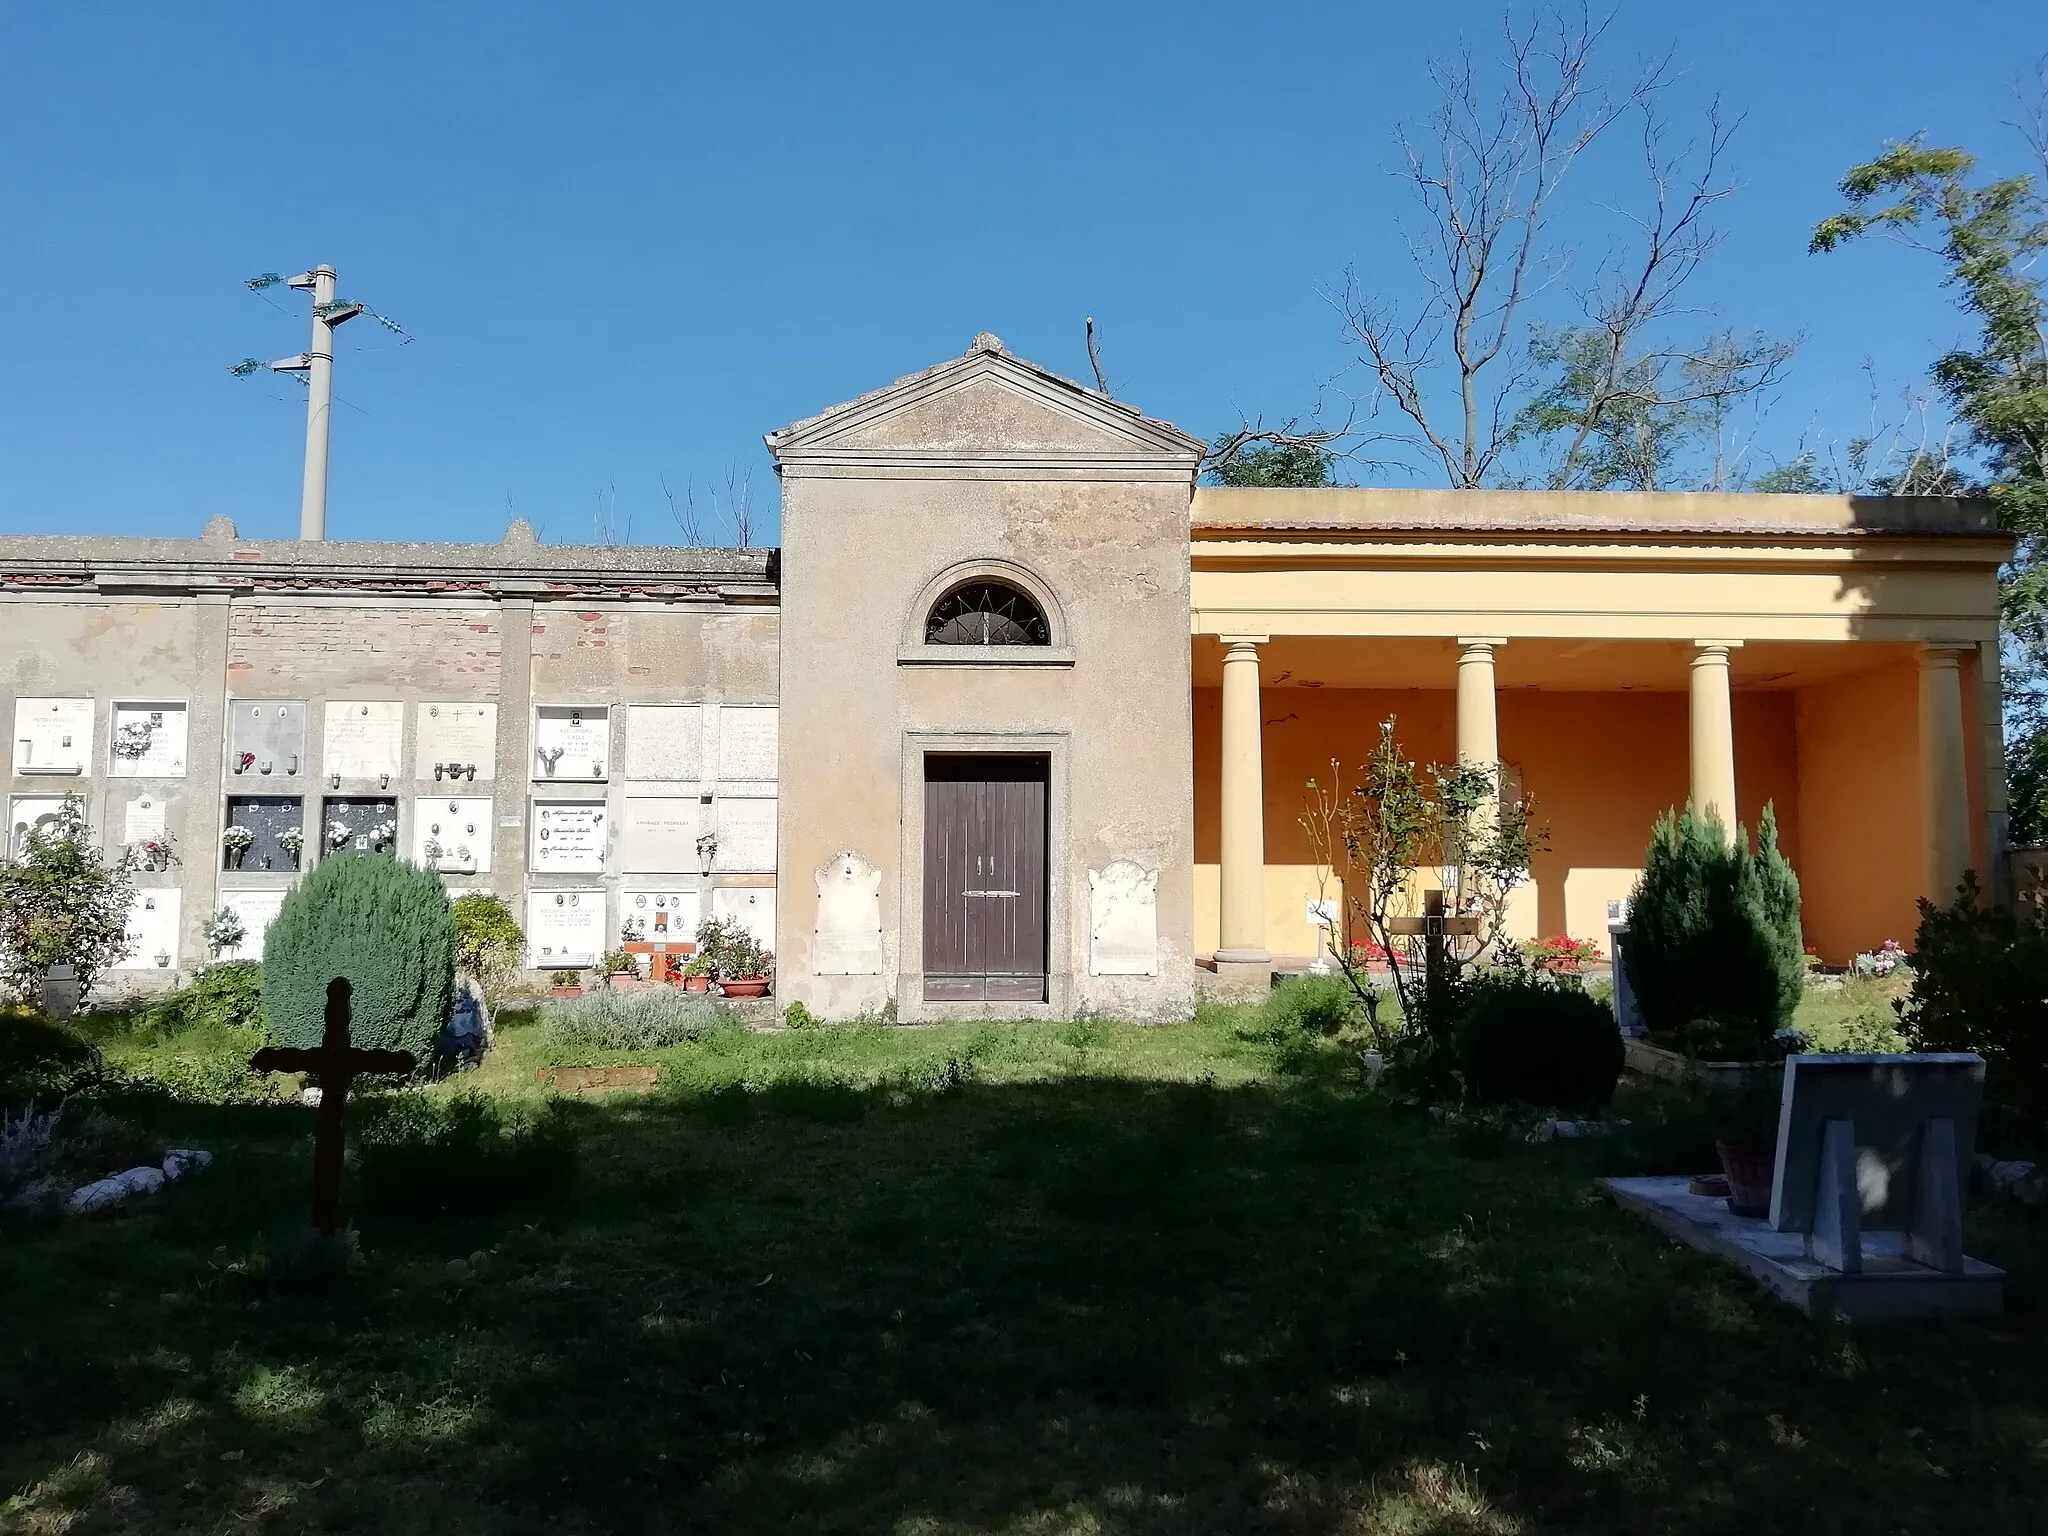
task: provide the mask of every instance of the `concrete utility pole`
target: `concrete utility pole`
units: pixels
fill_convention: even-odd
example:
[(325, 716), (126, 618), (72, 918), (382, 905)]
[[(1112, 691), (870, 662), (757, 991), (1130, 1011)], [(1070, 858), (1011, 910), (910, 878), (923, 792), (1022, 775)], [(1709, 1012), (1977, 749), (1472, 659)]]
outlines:
[(312, 343), (309, 352), (270, 363), (272, 371), (305, 373), (309, 393), (300, 532), (301, 540), (324, 540), (332, 395), (333, 333), (337, 326), (365, 311), (360, 303), (336, 303), (336, 271), (326, 264), (285, 280), (288, 287), (312, 292)]

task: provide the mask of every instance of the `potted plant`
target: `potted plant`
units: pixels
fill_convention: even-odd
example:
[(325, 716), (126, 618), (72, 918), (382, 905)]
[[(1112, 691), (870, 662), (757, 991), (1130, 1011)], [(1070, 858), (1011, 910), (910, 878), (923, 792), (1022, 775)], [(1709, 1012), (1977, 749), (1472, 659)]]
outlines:
[(304, 832), (302, 827), (291, 826), (282, 831), (278, 838), (279, 846), (291, 857), (293, 869), (299, 869), (304, 843)]
[(1604, 957), (1598, 945), (1589, 940), (1581, 941), (1561, 932), (1531, 944), (1527, 952), (1536, 968), (1553, 976), (1581, 976), (1588, 966), (1600, 963)]
[(621, 948), (608, 952), (603, 958), (602, 964), (606, 985), (613, 990), (638, 990), (646, 985), (639, 973), (637, 962), (633, 956)]
[(253, 830), (241, 824), (230, 824), (223, 832), (222, 843), (226, 859), (226, 868), (239, 869), (248, 850), (253, 844), (255, 837)]
[(576, 998), (582, 996), (581, 972), (573, 968), (557, 969), (553, 974), (552, 982), (553, 994), (556, 998)]
[(702, 920), (697, 931), (698, 952), (708, 963), (710, 975), (716, 979), (724, 996), (735, 998), (758, 997), (768, 992), (772, 957), (736, 918), (713, 918)]
[(682, 983), (685, 990), (693, 992), (708, 992), (711, 979), (711, 962), (708, 956), (700, 952), (689, 957), (682, 967)]

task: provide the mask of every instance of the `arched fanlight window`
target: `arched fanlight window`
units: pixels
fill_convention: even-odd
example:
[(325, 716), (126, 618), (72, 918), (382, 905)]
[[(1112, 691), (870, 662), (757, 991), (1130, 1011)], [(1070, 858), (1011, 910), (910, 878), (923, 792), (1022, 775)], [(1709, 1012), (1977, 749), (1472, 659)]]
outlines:
[(1027, 594), (1008, 584), (990, 580), (977, 580), (953, 589), (932, 608), (925, 623), (925, 642), (931, 645), (1017, 646), (1049, 646), (1050, 630), (1042, 610)]

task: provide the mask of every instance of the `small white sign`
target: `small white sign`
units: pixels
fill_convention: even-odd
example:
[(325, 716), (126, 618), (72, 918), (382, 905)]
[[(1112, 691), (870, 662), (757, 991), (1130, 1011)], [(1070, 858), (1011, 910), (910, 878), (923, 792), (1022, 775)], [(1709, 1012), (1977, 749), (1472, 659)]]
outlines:
[(535, 801), (533, 813), (532, 869), (548, 873), (604, 871), (606, 812), (603, 801)]
[(161, 839), (167, 829), (167, 813), (164, 801), (157, 796), (141, 796), (127, 803), (124, 816), (124, 842), (130, 844)]

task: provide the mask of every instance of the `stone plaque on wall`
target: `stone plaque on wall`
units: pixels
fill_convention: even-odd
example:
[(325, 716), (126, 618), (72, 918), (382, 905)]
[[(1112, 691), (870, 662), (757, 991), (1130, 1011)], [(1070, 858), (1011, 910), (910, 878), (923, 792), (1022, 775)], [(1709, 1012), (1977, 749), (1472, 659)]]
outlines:
[(126, 935), (129, 949), (117, 963), (118, 968), (128, 970), (167, 970), (177, 967), (178, 958), (181, 893), (174, 887), (136, 889), (132, 892)]
[(241, 944), (222, 949), (219, 959), (261, 959), (265, 935), (281, 909), (286, 892), (273, 890), (227, 890), (221, 894), (221, 904), (236, 914), (246, 931)]
[(629, 791), (624, 803), (620, 838), (621, 868), (627, 872), (665, 873), (697, 870), (700, 866), (697, 842), (700, 826), (700, 797), (696, 794), (641, 795)]
[(16, 796), (11, 803), (9, 845), (10, 857), (18, 860), (26, 855), (28, 834), (33, 829), (52, 832), (64, 805), (64, 796)]
[(699, 920), (701, 899), (695, 883), (679, 883), (665, 888), (629, 888), (622, 893), (621, 938), (652, 942), (693, 940)]
[(346, 779), (388, 779), (399, 775), (403, 726), (403, 704), (395, 702), (329, 701), (326, 705), (322, 771)]
[(442, 781), (456, 777), (467, 783), (494, 778), (498, 706), (491, 702), (432, 702), (417, 706), (415, 778)]
[(715, 869), (721, 873), (770, 874), (776, 871), (777, 843), (777, 800), (771, 797), (755, 798), (720, 797), (714, 809), (717, 840)]
[(1156, 975), (1158, 971), (1157, 912), (1156, 890), (1158, 871), (1148, 871), (1132, 861), (1118, 859), (1101, 871), (1089, 870), (1091, 921), (1089, 963), (1090, 975)]
[(167, 830), (167, 808), (162, 796), (144, 795), (128, 801), (124, 807), (123, 822), (123, 843), (130, 845), (163, 839)]
[(540, 890), (528, 892), (526, 928), (529, 966), (536, 968), (592, 966), (606, 949), (605, 896), (601, 888), (574, 891)]
[(413, 800), (413, 860), (421, 866), (451, 873), (488, 873), (491, 866), (492, 800), (485, 797), (442, 797), (422, 793)]
[(772, 952), (776, 942), (775, 923), (775, 889), (771, 887), (720, 887), (711, 892), (712, 916), (726, 919), (737, 919), (763, 948)]
[(300, 868), (303, 849), (293, 851), (288, 833), (303, 833), (302, 801), (294, 796), (229, 796), (226, 805), (226, 826), (245, 829), (249, 836), (247, 844), (239, 849), (223, 840), (222, 868), (250, 872), (287, 872)]
[(703, 709), (696, 705), (629, 706), (627, 710), (626, 776), (630, 779), (694, 782), (701, 777), (703, 722)]
[(229, 705), (229, 782), (297, 777), (304, 772), (306, 707), (303, 703), (236, 700)]
[(728, 706), (719, 709), (717, 776), (722, 781), (772, 782), (777, 778), (778, 710), (775, 706)]
[(537, 873), (602, 872), (604, 865), (606, 811), (603, 801), (540, 801), (534, 803), (531, 866)]
[(111, 773), (117, 777), (179, 777), (185, 775), (188, 738), (188, 709), (183, 703), (115, 703), (112, 710)]
[(883, 935), (879, 896), (882, 877), (880, 870), (856, 852), (843, 851), (814, 873), (818, 902), (811, 969), (818, 975), (881, 975), (883, 967)]
[(586, 781), (605, 779), (609, 752), (609, 713), (606, 705), (588, 706), (540, 707), (535, 711), (533, 778), (538, 781)]
[(91, 698), (22, 698), (16, 700), (13, 740), (13, 767), (17, 775), (90, 776), (95, 705)]
[(394, 797), (331, 797), (323, 800), (321, 830), (323, 854), (329, 856), (344, 854), (351, 856), (393, 855), (397, 847), (397, 803)]

